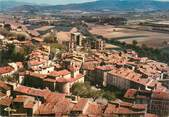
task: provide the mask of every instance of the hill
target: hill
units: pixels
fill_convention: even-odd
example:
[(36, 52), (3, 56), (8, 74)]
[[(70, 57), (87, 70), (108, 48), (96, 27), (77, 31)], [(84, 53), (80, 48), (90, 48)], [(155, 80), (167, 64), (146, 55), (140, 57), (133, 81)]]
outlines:
[(18, 7), (26, 5), (33, 5), (33, 4), (25, 2), (19, 2), (13, 1), (9, 1), (3, 0), (5, 1), (0, 1), (0, 11), (2, 11), (14, 8), (14, 7)]
[(40, 11), (42, 12), (48, 10), (46, 11), (50, 11), (67, 10), (73, 10), (90, 11), (102, 11), (106, 10), (115, 11), (148, 11), (165, 10), (169, 10), (169, 2), (165, 1), (146, 0), (97, 0), (99, 1), (83, 3), (79, 4), (75, 4), (61, 5), (50, 5), (46, 6), (34, 5), (25, 5), (17, 7), (11, 10), (17, 10), (21, 11), (24, 10), (28, 11), (31, 10)]

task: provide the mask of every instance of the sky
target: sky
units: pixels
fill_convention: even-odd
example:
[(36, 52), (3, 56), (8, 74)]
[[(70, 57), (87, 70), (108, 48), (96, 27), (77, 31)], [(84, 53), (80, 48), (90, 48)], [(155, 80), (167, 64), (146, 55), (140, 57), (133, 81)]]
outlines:
[[(52, 5), (64, 4), (77, 3), (88, 2), (97, 1), (95, 0), (9, 0), (7, 1), (12, 1), (25, 2), (31, 3), (42, 4), (54, 4)], [(157, 0), (160, 1), (169, 1), (169, 0)], [(0, 1), (4, 1), (2, 0), (0, 0)], [(6, 1), (8, 0), (4, 0)]]
[[(56, 4), (54, 5), (63, 4), (77, 3), (90, 2), (95, 1), (97, 0), (5, 0), (6, 1), (12, 1), (25, 2), (31, 3), (42, 4), (54, 4), (52, 5)], [(3, 0), (1, 0), (0, 1), (5, 1)]]

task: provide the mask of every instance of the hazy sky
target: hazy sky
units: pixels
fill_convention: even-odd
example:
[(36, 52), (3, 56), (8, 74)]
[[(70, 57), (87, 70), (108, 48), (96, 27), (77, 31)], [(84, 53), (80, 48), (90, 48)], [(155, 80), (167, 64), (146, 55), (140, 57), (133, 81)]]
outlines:
[[(75, 3), (79, 3), (86, 2), (97, 1), (95, 0), (5, 0), (5, 1), (13, 1), (26, 2), (32, 3), (43, 4), (64, 4)], [(169, 1), (169, 0), (157, 0), (160, 1)], [(4, 0), (1, 0), (0, 1), (4, 1)]]
[(64, 4), (77, 3), (81, 3), (86, 2), (97, 1), (95, 0), (0, 0), (1, 1), (13, 1), (26, 2), (31, 3), (44, 4)]

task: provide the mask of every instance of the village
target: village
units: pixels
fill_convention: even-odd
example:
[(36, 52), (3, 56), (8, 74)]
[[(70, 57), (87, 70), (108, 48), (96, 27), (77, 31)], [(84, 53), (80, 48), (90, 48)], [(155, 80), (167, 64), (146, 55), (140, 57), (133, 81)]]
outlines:
[[(114, 49), (115, 46), (107, 47), (108, 44), (102, 38), (89, 39), (88, 35), (84, 35), (76, 26), (67, 31), (57, 31), (51, 24), (58, 21), (55, 19), (39, 18), (24, 20), (24, 19), (17, 21), (6, 16), (0, 23), (1, 32), (0, 33), (0, 82), (0, 116), (61, 116), (69, 116), (102, 117), (124, 117), (167, 117), (169, 108), (169, 67), (167, 64), (153, 60), (147, 57), (140, 57), (137, 52), (130, 49), (126, 50)], [(47, 24), (34, 29), (28, 28), (30, 25), (39, 24), (47, 22)], [(13, 54), (14, 52), (18, 54)]]

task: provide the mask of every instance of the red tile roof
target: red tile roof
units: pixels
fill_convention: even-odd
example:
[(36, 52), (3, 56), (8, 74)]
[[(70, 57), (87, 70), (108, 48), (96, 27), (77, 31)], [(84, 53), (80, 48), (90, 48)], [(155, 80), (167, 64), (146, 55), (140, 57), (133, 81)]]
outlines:
[(86, 111), (85, 115), (92, 116), (92, 115), (97, 116), (101, 116), (102, 114), (102, 110), (101, 105), (94, 103), (89, 103), (89, 105)]
[(111, 65), (106, 65), (104, 66), (99, 66), (95, 68), (97, 69), (107, 71), (108, 70), (112, 70), (116, 68)]
[(165, 92), (154, 91), (152, 95), (152, 98), (155, 99), (165, 100), (169, 100), (169, 93)]
[(17, 92), (25, 94), (32, 96), (37, 96), (44, 97), (50, 94), (50, 91), (46, 90), (37, 89), (24, 86), (20, 85), (14, 90)]
[(125, 94), (124, 97), (127, 98), (134, 99), (134, 97), (137, 92), (137, 90), (135, 89), (128, 89)]
[[(108, 105), (104, 113), (106, 116), (111, 116), (115, 114), (131, 114), (129, 115), (134, 114), (140, 114), (144, 115), (145, 112), (141, 110), (142, 111), (135, 111), (134, 108), (128, 107), (124, 107), (119, 104), (108, 104)], [(146, 108), (143, 109), (146, 110)]]
[(53, 112), (54, 110), (55, 114), (69, 114), (71, 110), (72, 109), (74, 104), (69, 101), (68, 99), (66, 99), (59, 101), (54, 107)]
[(47, 76), (47, 75), (37, 73), (31, 72), (27, 72), (27, 75), (35, 78), (45, 79)]
[(0, 98), (0, 105), (3, 106), (10, 106), (12, 102), (12, 99), (9, 97), (4, 97)]
[(109, 117), (116, 115), (144, 115), (147, 109), (147, 105), (145, 104), (136, 104), (125, 102), (121, 101), (123, 100), (116, 99), (115, 101), (111, 101), (107, 106), (104, 112), (105, 117), (106, 116), (111, 116)]
[(65, 94), (59, 93), (50, 93), (49, 95), (45, 96), (45, 99), (47, 103), (54, 103), (54, 104), (65, 99)]
[(78, 80), (83, 77), (85, 77), (81, 74), (78, 74), (76, 77), (72, 78), (58, 78), (54, 79), (48, 78), (43, 81), (51, 82), (55, 82), (62, 83), (74, 82)]
[(120, 78), (134, 82), (138, 84), (146, 86), (153, 87), (155, 86), (155, 84), (153, 85), (154, 84), (149, 82), (154, 82), (154, 81), (146, 79), (144, 79), (140, 76), (142, 75), (135, 72), (132, 70), (125, 68), (115, 68), (117, 69), (113, 69), (110, 73), (109, 71), (109, 74), (118, 76)]
[(33, 102), (35, 101), (29, 101), (23, 104), (25, 105), (22, 107), (27, 108), (28, 108), (32, 109), (35, 103)]
[(54, 71), (49, 73), (49, 75), (54, 76), (64, 76), (69, 74), (71, 73), (67, 70), (62, 70), (60, 71)]
[(159, 117), (157, 115), (148, 113), (144, 115), (146, 116), (144, 117)]
[(0, 82), (0, 89), (9, 90), (12, 88), (5, 83), (6, 82), (0, 81)]
[(88, 99), (82, 98), (78, 101), (77, 105), (76, 103), (72, 110), (75, 111), (83, 111), (83, 110), (87, 105), (89, 103)]
[(17, 95), (15, 99), (13, 99), (13, 102), (25, 102), (27, 100), (28, 96), (24, 95)]
[(44, 63), (45, 62), (47, 61), (45, 60), (31, 60), (27, 62), (32, 66), (40, 65)]
[[(168, 100), (169, 100), (169, 93), (167, 92), (158, 91), (154, 91), (140, 90), (132, 89), (128, 89), (124, 96), (126, 98), (130, 99), (134, 99), (135, 97), (138, 98), (150, 98), (151, 96), (151, 99)], [(141, 95), (138, 94), (141, 93)]]
[(10, 66), (6, 66), (4, 67), (0, 67), (0, 75), (1, 75), (12, 72), (14, 69), (14, 68)]
[(55, 104), (49, 103), (44, 103), (43, 105), (42, 103), (34, 114), (37, 115), (49, 115), (53, 114), (54, 116), (55, 112), (53, 110)]

